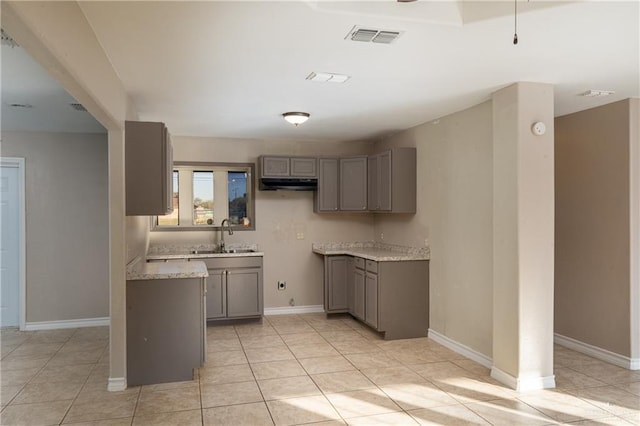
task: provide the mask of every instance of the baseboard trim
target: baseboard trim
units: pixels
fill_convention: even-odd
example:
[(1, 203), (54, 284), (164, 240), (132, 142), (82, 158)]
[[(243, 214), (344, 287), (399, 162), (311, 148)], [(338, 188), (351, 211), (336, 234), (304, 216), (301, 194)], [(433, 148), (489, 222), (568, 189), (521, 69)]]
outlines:
[(321, 313), (325, 311), (323, 305), (308, 305), (304, 306), (291, 306), (287, 307), (265, 308), (264, 313), (265, 316), (276, 315), (297, 314), (312, 313)]
[(475, 350), (429, 328), (428, 333), (429, 338), (459, 354), (464, 356), (480, 364), (487, 368), (491, 368), (493, 364), (492, 358), (489, 357)]
[(93, 318), (70, 320), (49, 321), (35, 322), (26, 322), (24, 331), (47, 330), (73, 328), (96, 327), (99, 326), (110, 326), (110, 317), (103, 317), (101, 318)]
[(554, 342), (559, 345), (576, 351), (617, 366), (631, 370), (640, 370), (640, 358), (630, 358), (593, 345), (588, 344), (572, 338), (555, 333), (554, 334)]
[(123, 391), (127, 389), (127, 385), (126, 378), (122, 377), (118, 377), (120, 378), (109, 378), (108, 381), (108, 391), (112, 392)]
[(555, 376), (534, 377), (522, 378), (516, 378), (494, 366), (491, 370), (491, 377), (500, 382), (517, 391), (522, 392), (545, 389), (554, 388), (556, 387), (555, 382)]

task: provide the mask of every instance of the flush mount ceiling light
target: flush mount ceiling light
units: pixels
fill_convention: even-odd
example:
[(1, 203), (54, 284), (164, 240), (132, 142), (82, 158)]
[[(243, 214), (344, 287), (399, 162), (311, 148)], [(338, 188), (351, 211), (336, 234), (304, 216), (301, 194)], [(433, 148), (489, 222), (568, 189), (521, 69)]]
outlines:
[(579, 94), (579, 96), (588, 97), (600, 97), (607, 96), (611, 95), (615, 93), (614, 91), (600, 90), (595, 90), (591, 89)]
[(300, 124), (302, 124), (308, 120), (310, 116), (310, 114), (305, 112), (287, 112), (282, 114), (283, 118), (288, 122), (296, 126), (296, 127)]
[(317, 82), (322, 82), (343, 83), (345, 82), (351, 77), (347, 75), (333, 73), (315, 72), (311, 72), (306, 78), (306, 80)]

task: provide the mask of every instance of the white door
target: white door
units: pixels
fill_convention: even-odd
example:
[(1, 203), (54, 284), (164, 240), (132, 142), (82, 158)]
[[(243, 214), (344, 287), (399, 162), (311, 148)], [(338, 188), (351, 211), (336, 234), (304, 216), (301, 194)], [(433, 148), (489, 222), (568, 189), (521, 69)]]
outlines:
[(19, 326), (20, 310), (20, 242), (21, 234), (20, 181), (21, 175), (18, 163), (10, 162), (3, 159), (0, 172), (0, 286), (0, 327)]

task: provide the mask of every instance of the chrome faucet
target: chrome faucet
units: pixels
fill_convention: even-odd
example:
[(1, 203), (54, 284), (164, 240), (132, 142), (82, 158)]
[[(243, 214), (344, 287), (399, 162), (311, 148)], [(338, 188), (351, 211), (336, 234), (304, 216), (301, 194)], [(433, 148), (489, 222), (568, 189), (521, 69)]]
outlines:
[(220, 250), (221, 252), (225, 252), (224, 227), (226, 221), (227, 224), (227, 228), (229, 235), (233, 235), (233, 230), (230, 225), (229, 219), (225, 218), (221, 223), (221, 235)]

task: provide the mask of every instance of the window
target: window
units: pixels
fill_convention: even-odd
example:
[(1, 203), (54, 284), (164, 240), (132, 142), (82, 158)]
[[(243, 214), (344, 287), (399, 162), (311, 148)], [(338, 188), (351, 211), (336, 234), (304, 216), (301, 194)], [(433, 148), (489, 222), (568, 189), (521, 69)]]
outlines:
[(255, 229), (254, 222), (253, 175), (254, 167), (253, 163), (175, 163), (173, 175), (174, 195), (173, 205), (175, 210), (169, 215), (155, 217), (152, 230), (156, 231), (177, 230), (199, 230), (215, 228), (219, 228), (222, 221), (228, 218), (232, 227), (239, 229)]
[(173, 194), (172, 198), (173, 208), (173, 212), (167, 215), (162, 216), (158, 216), (157, 221), (158, 226), (177, 226), (179, 223), (179, 174), (177, 170), (173, 170)]

